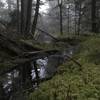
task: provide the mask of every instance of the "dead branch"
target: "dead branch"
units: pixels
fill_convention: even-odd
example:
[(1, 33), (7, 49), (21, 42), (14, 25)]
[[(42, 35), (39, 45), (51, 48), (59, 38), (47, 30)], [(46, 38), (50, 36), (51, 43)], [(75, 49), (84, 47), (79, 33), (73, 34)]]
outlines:
[(82, 67), (82, 65), (73, 58), (68, 55), (64, 55), (64, 57), (66, 57), (70, 59), (71, 60), (80, 67)]
[(59, 39), (58, 39), (49, 33), (39, 28), (36, 29), (41, 32), (42, 32), (42, 33), (47, 35), (54, 39), (54, 40), (59, 41)]

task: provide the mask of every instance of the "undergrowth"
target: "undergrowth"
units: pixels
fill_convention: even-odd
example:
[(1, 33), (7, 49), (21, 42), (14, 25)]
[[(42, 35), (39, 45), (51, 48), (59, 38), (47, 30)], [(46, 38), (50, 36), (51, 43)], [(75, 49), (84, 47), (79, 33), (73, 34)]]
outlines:
[(30, 95), (30, 100), (99, 100), (100, 98), (100, 55), (100, 39), (95, 37), (90, 37), (86, 39), (80, 43), (80, 47), (76, 54), (72, 56), (74, 57), (73, 58), (77, 60), (82, 66), (81, 68), (73, 62), (72, 61), (68, 61), (59, 67), (57, 72), (56, 74), (51, 80), (41, 83), (39, 88), (32, 93)]

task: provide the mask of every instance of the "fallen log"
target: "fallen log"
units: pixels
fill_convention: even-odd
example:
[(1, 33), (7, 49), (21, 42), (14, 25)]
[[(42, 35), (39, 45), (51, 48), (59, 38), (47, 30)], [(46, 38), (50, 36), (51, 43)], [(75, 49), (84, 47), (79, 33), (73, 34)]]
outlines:
[(9, 53), (9, 51), (11, 55), (17, 55), (21, 53), (22, 51), (17, 45), (16, 43), (10, 40), (4, 36), (0, 34), (0, 48), (1, 50)]
[(53, 55), (59, 51), (55, 50), (46, 50), (48, 51), (44, 51), (30, 52), (25, 53), (30, 55), (25, 56), (27, 55), (18, 56), (16, 59), (16, 57), (11, 60), (10, 63), (13, 63), (11, 64), (16, 66), (12, 66), (12, 67), (5, 70), (0, 73), (0, 76), (12, 71), (12, 70), (16, 69), (20, 67), (20, 65), (24, 65), (25, 63), (29, 63), (34, 61), (38, 59), (45, 58), (43, 57), (48, 57), (49, 55)]
[(76, 64), (81, 68), (83, 66), (73, 58), (68, 55), (64, 55), (64, 57), (66, 57), (72, 61)]
[(9, 55), (14, 56), (22, 54), (24, 52), (36, 51), (39, 50), (37, 51), (41, 50), (42, 50), (42, 49), (35, 47), (32, 45), (30, 45), (24, 42), (19, 40), (20, 41), (16, 40), (18, 41), (11, 39), (10, 39), (7, 37), (1, 34), (0, 35), (0, 50), (5, 51), (7, 54), (7, 51)]

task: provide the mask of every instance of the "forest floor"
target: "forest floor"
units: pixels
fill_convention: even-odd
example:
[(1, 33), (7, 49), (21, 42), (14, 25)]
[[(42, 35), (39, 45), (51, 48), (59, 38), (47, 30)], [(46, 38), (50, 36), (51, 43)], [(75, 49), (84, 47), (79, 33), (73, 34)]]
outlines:
[(30, 100), (99, 100), (100, 98), (100, 39), (97, 37), (89, 36), (91, 37), (84, 37), (80, 43), (80, 45), (77, 51), (73, 56), (74, 60), (75, 59), (83, 66), (79, 67), (78, 65), (71, 61), (70, 60), (63, 64), (64, 65), (59, 66), (58, 70), (56, 74), (52, 79), (45, 82), (41, 83), (39, 88), (32, 93), (30, 95)]

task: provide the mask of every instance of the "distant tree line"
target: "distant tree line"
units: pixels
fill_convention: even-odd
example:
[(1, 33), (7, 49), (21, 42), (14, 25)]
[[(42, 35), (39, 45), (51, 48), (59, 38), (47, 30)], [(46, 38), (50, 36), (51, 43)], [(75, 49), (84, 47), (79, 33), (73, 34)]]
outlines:
[[(37, 25), (42, 28), (47, 29), (49, 29), (47, 30), (52, 32), (50, 33), (59, 33), (65, 35), (73, 33), (78, 35), (84, 33), (99, 33), (100, 31), (99, 27), (100, 19), (100, 1), (98, 0), (61, 0), (53, 1), (55, 0), (46, 0), (46, 2), (44, 3), (43, 4), (42, 0), (21, 0), (16, 0), (16, 2), (15, 2), (12, 0), (7, 0), (9, 15), (10, 13), (11, 22), (15, 22), (17, 26), (17, 31), (22, 34), (19, 35), (31, 35), (33, 36), (36, 30), (36, 27)], [(48, 11), (45, 14), (44, 10), (41, 14), (39, 10), (41, 6), (41, 5), (45, 5), (47, 2), (49, 6), (49, 7)], [(4, 6), (2, 1), (0, 2), (2, 9), (1, 8), (1, 13), (5, 13), (6, 12), (2, 12), (3, 10), (3, 6)], [(43, 23), (45, 24), (42, 24)], [(14, 27), (14, 24), (13, 25)]]

